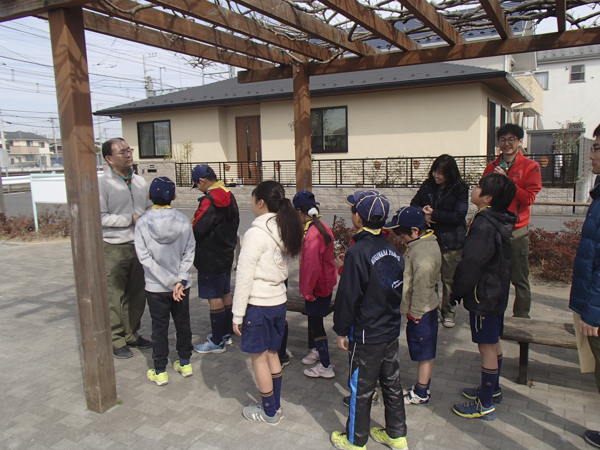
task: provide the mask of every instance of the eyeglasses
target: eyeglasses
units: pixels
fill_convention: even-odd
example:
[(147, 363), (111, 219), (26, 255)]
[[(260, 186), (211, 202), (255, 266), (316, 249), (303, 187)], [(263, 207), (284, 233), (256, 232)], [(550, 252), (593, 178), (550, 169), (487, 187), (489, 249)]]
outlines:
[(120, 151), (115, 155), (122, 157), (129, 154), (133, 154), (133, 149), (129, 148), (127, 149), (125, 149)]
[(509, 144), (513, 144), (519, 140), (519, 139), (515, 137), (511, 137), (509, 138), (501, 138), (497, 141), (501, 144), (504, 144), (508, 142)]

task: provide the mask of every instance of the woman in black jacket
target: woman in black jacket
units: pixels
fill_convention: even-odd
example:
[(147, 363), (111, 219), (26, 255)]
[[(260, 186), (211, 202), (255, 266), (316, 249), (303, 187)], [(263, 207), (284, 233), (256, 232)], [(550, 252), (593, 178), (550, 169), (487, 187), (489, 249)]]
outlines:
[(445, 154), (438, 157), (431, 166), (428, 179), (424, 182), (412, 200), (410, 205), (422, 209), (425, 218), (430, 224), (436, 235), (442, 254), (442, 264), (441, 275), (443, 287), (442, 303), (439, 309), (442, 323), (444, 327), (450, 328), (455, 326), (454, 318), (455, 314), (454, 308), (450, 304), (451, 285), (456, 267), (461, 259), (466, 233), (466, 223), (465, 219), (468, 209), (468, 186), (462, 179), (455, 160), (452, 156)]

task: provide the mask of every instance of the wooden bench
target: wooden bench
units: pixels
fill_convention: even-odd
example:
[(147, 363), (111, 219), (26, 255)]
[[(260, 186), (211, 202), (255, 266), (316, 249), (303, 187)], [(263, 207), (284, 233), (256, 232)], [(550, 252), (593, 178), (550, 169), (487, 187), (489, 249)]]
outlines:
[(568, 348), (577, 348), (576, 341), (575, 332), (573, 323), (553, 322), (540, 320), (511, 317), (504, 320), (504, 333), (501, 339), (514, 341), (518, 342), (520, 347), (519, 364), (519, 371), (518, 384), (527, 384), (528, 380), (529, 343)]

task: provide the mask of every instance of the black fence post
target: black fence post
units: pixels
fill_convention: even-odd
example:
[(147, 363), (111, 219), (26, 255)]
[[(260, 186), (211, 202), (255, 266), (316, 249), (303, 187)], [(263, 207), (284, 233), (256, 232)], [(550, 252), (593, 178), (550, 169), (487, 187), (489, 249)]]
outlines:
[(365, 159), (362, 159), (362, 184), (364, 188), (365, 180)]

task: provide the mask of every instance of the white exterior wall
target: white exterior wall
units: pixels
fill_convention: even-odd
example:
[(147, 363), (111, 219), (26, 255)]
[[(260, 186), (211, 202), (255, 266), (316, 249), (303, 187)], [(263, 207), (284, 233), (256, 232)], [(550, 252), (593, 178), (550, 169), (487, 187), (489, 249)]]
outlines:
[[(600, 100), (600, 56), (593, 59), (585, 59), (569, 61), (544, 63), (538, 60), (538, 72), (549, 72), (549, 89), (544, 91), (544, 109), (542, 117), (543, 127), (549, 129), (558, 128), (566, 122), (583, 122), (587, 131), (586, 135), (590, 137), (591, 133), (600, 122), (600, 110), (597, 105)], [(570, 66), (585, 64), (585, 82), (570, 82)]]
[[(486, 154), (487, 124), (487, 98), (508, 108), (511, 103), (480, 83), (466, 84), (325, 97), (311, 99), (311, 108), (321, 108), (347, 106), (348, 116), (349, 151), (345, 153), (324, 153), (314, 154), (315, 159), (329, 159), (376, 158), (406, 156), (436, 156), (445, 153), (461, 156)], [(193, 146), (192, 162), (236, 161), (237, 157), (235, 117), (259, 115), (261, 126), (262, 160), (294, 160), (293, 103), (289, 101), (265, 102), (259, 105), (232, 107), (212, 107), (122, 116), (123, 137), (136, 151), (134, 159), (139, 161), (138, 150), (137, 122), (171, 120), (171, 145), (176, 146), (190, 140)]]

